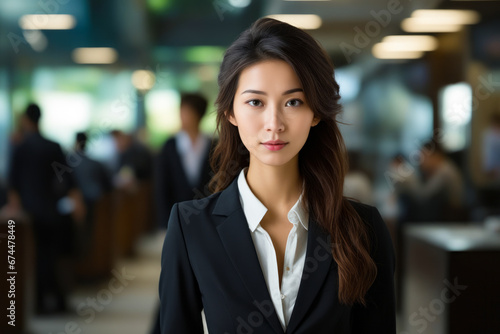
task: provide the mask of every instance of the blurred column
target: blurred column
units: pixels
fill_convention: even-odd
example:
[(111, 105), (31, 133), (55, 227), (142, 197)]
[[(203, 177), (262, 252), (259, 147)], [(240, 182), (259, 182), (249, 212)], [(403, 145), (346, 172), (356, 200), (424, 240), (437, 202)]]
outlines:
[(440, 129), (439, 104), (439, 92), (442, 87), (449, 84), (466, 80), (466, 71), (470, 48), (469, 43), (468, 30), (465, 28), (455, 33), (437, 34), (439, 45), (438, 49), (430, 53), (428, 57), (430, 72), (430, 82), (428, 94), (432, 102), (434, 112), (433, 114), (434, 130)]

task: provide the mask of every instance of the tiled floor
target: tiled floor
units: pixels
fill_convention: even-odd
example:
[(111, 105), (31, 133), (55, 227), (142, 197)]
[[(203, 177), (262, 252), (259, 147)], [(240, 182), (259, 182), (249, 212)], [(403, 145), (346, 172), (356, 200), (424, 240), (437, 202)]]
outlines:
[[(130, 259), (124, 259), (117, 262), (114, 269), (121, 274), (115, 274), (107, 280), (97, 285), (78, 288), (70, 297), (71, 312), (64, 316), (34, 317), (29, 323), (30, 334), (64, 334), (68, 333), (93, 334), (107, 334), (111, 333), (130, 334), (145, 334), (150, 333), (154, 316), (156, 316), (158, 301), (158, 279), (160, 271), (160, 260), (162, 243), (164, 238), (164, 232), (159, 234), (146, 236), (140, 239), (137, 245), (137, 255)], [(120, 279), (113, 278), (120, 275)]]

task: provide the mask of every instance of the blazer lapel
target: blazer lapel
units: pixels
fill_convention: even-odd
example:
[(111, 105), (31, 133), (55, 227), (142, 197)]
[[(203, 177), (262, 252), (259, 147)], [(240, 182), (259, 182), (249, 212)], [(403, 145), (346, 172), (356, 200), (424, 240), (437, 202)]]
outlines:
[[(260, 304), (265, 301), (272, 303), (260, 265), (250, 233), (246, 219), (239, 199), (239, 195), (236, 178), (221, 194), (212, 213), (214, 215), (225, 216), (221, 223), (217, 225), (217, 230), (229, 258), (239, 274), (253, 300), (252, 303), (257, 302)], [(283, 331), (273, 305), (272, 310), (272, 314), (265, 318), (276, 332), (282, 334)]]
[[(287, 329), (287, 333), (293, 333), (308, 311), (320, 290), (326, 277), (329, 273), (333, 258), (331, 251), (331, 239), (328, 234), (321, 230), (320, 226), (312, 220), (309, 222), (308, 241), (305, 264), (297, 297), (294, 307)], [(330, 297), (335, 299), (335, 296)]]

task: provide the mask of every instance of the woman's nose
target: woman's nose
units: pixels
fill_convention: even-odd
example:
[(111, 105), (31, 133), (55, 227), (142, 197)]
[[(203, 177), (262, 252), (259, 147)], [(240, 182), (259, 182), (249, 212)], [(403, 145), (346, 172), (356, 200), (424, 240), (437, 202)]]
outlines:
[(270, 105), (266, 111), (266, 118), (265, 125), (266, 131), (276, 132), (280, 132), (284, 131), (285, 128), (283, 120), (283, 116), (279, 106), (274, 106)]

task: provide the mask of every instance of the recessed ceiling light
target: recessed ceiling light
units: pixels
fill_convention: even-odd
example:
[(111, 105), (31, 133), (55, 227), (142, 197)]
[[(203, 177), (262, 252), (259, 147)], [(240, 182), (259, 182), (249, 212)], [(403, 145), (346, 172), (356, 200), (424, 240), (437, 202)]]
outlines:
[(34, 15), (26, 15), (22, 16), (19, 20), (19, 26), (24, 30), (65, 30), (74, 28), (76, 24), (76, 20), (72, 15), (60, 14), (38, 14)]
[(310, 14), (278, 14), (274, 15), (268, 15), (267, 17), (275, 19), (280, 21), (285, 22), (294, 26), (301, 29), (311, 30), (318, 29), (322, 24), (322, 20), (318, 15)]
[(423, 19), (434, 20), (433, 24), (436, 23), (436, 19), (440, 24), (457, 24), (461, 25), (478, 23), (480, 20), (480, 15), (476, 11), (470, 10), (448, 10), (444, 9), (428, 10), (422, 10), (416, 10), (412, 13), (411, 17)]
[(380, 43), (378, 43), (373, 46), (372, 50), (372, 54), (377, 58), (382, 59), (415, 59), (420, 58), (424, 55), (424, 51), (394, 51), (388, 50)]
[(73, 60), (77, 63), (82, 64), (110, 64), (116, 62), (118, 55), (115, 49), (106, 47), (92, 47), (88, 48), (78, 48), (73, 51), (72, 56)]
[(252, 0), (228, 0), (229, 4), (234, 7), (239, 8), (244, 8), (250, 5), (251, 1)]
[(410, 17), (402, 21), (401, 25), (402, 29), (408, 32), (455, 32), (460, 30), (462, 25), (473, 24), (480, 22), (480, 16), (476, 11), (470, 10), (415, 10)]
[(427, 35), (391, 35), (383, 38), (381, 45), (387, 50), (394, 51), (432, 51), (437, 48), (438, 44), (437, 38)]
[(460, 30), (462, 26), (458, 24), (445, 24), (437, 23), (436, 20), (430, 20), (424, 19), (424, 20), (417, 18), (410, 17), (405, 19), (401, 23), (401, 27), (404, 31), (413, 33), (430, 32), (456, 32)]
[(145, 70), (137, 70), (132, 73), (132, 77), (131, 79), (133, 84), (135, 88), (141, 91), (147, 91), (151, 89), (154, 85), (156, 80), (155, 74), (151, 71)]

